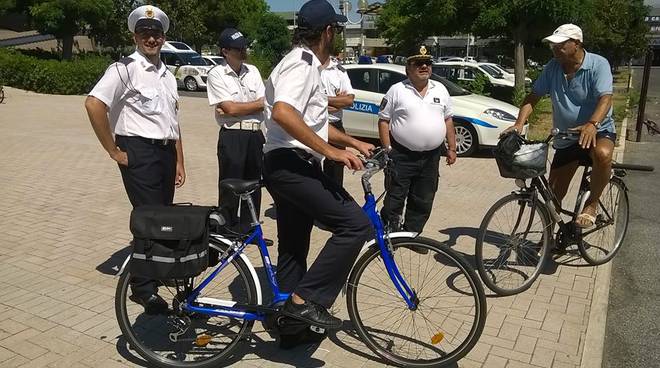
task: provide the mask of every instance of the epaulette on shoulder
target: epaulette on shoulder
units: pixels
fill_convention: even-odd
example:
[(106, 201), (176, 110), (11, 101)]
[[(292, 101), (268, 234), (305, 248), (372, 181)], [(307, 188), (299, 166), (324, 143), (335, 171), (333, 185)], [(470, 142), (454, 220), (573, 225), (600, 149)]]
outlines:
[(127, 66), (128, 65), (134, 61), (136, 61), (132, 58), (128, 57), (121, 58), (118, 62), (123, 64)]
[(337, 69), (341, 71), (342, 72), (346, 72), (346, 69), (340, 64), (338, 64), (337, 67)]
[(313, 59), (313, 55), (310, 53), (306, 51), (303, 51), (302, 54), (301, 59), (308, 63), (310, 65), (312, 65)]

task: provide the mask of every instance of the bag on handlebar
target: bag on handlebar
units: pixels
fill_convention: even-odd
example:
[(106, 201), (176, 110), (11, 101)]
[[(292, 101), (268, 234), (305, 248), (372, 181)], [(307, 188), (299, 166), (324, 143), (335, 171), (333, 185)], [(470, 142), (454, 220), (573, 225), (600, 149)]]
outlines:
[(501, 176), (505, 178), (511, 178), (528, 179), (540, 176), (546, 174), (546, 165), (548, 154), (548, 144), (544, 142), (531, 142), (527, 141), (517, 133), (513, 132), (501, 137), (494, 151), (494, 154)]
[(155, 280), (166, 279), (177, 279), (193, 277), (198, 275), (208, 267), (209, 233), (209, 216), (214, 207), (183, 205), (166, 206), (162, 205), (146, 205), (135, 208), (132, 212), (130, 218), (130, 229), (134, 237), (133, 251), (129, 265), (131, 274)]

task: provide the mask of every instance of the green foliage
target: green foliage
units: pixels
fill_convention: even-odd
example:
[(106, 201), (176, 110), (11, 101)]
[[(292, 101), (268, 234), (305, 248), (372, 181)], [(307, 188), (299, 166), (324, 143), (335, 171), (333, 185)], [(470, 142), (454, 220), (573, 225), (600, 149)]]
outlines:
[(16, 0), (0, 0), (0, 15), (3, 15), (14, 9), (16, 6)]
[(107, 57), (92, 55), (86, 55), (70, 61), (48, 60), (42, 60), (32, 56), (28, 56), (14, 50), (2, 48), (0, 52), (0, 81), (9, 86), (41, 93), (58, 94), (83, 94), (89, 92), (111, 62)]
[(268, 56), (260, 53), (253, 53), (249, 55), (247, 62), (254, 65), (259, 71), (263, 80), (267, 79), (272, 71), (272, 70), (276, 64), (273, 63)]
[(111, 0), (41, 0), (36, 2), (28, 9), (37, 28), (41, 33), (48, 34), (52, 34), (63, 41), (63, 59), (69, 59), (72, 57), (73, 37), (84, 30), (94, 27), (104, 15), (112, 11), (113, 7)]
[(204, 2), (199, 0), (157, 0), (155, 4), (167, 14), (170, 19), (170, 28), (167, 35), (169, 39), (179, 40), (183, 40), (196, 50), (200, 51), (203, 44), (213, 42), (213, 33), (208, 31), (209, 29), (205, 23), (204, 18), (207, 10)]
[(132, 36), (127, 27), (127, 21), (128, 15), (142, 2), (139, 0), (112, 0), (113, 7), (111, 11), (102, 15), (97, 24), (91, 29), (90, 34), (98, 44), (106, 48), (117, 50), (134, 45)]
[(287, 52), (291, 47), (291, 40), (286, 21), (282, 18), (270, 12), (265, 12), (261, 18), (260, 27), (254, 32), (254, 41), (251, 46), (253, 54), (257, 55), (260, 60), (269, 64), (264, 66), (265, 69), (259, 69), (263, 73), (266, 69), (269, 73), (261, 76), (265, 78), (269, 75), (272, 69)]
[(514, 88), (512, 99), (512, 104), (515, 106), (520, 108), (525, 98), (529, 92), (528, 91), (525, 87), (517, 87), (519, 88)]
[(492, 85), (489, 80), (488, 77), (481, 73), (476, 75), (474, 79), (469, 81), (463, 80), (452, 80), (457, 84), (473, 93), (486, 96), (490, 96), (492, 89)]
[(542, 68), (529, 68), (527, 71), (526, 76), (532, 80), (532, 84), (533, 83), (537, 80), (540, 75), (542, 71)]

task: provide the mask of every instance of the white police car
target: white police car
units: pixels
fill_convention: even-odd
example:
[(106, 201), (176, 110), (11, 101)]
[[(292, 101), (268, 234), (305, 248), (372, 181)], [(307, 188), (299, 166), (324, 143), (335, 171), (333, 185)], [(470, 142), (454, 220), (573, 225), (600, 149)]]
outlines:
[[(447, 89), (453, 101), (453, 119), (456, 131), (457, 147), (457, 155), (462, 156), (468, 156), (476, 152), (479, 147), (495, 146), (502, 131), (515, 123), (519, 109), (513, 105), (488, 97), (474, 94), (439, 76), (433, 74), (432, 79), (441, 82)], [(355, 92), (355, 100), (353, 106), (344, 110), (343, 124), (348, 134), (361, 137), (378, 138), (378, 115), (380, 102), (391, 86), (407, 78), (405, 74), (405, 66), (393, 64), (372, 64), (368, 65), (352, 64), (343, 66), (347, 71)]]
[(168, 41), (162, 47), (160, 55), (161, 59), (175, 76), (179, 87), (182, 87), (189, 91), (196, 91), (206, 87), (207, 74), (210, 68), (200, 54), (196, 52), (186, 44), (182, 42)]

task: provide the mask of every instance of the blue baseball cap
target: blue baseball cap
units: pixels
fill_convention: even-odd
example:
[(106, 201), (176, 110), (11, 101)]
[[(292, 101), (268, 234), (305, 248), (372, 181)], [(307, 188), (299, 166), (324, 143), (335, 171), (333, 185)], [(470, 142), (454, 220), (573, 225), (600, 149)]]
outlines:
[(297, 24), (299, 28), (312, 29), (319, 29), (332, 24), (347, 22), (347, 17), (336, 13), (332, 5), (326, 0), (310, 0), (302, 6), (298, 14)]
[(222, 48), (226, 48), (245, 49), (247, 46), (247, 41), (243, 34), (236, 29), (232, 28), (227, 28), (220, 33), (219, 42), (219, 46)]

